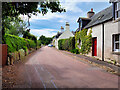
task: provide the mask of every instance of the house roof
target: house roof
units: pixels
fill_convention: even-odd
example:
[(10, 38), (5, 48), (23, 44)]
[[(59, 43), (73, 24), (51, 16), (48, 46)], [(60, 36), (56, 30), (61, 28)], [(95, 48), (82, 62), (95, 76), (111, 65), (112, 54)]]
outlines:
[(56, 36), (55, 37), (56, 39), (60, 37), (59, 36), (63, 33), (62, 32), (58, 32)]
[(75, 35), (75, 31), (72, 31), (73, 35)]
[(112, 6), (109, 7), (103, 10), (91, 17), (91, 21), (83, 28), (90, 28), (91, 27), (102, 23), (112, 19), (113, 18), (112, 13)]
[(116, 2), (120, 2), (120, 0), (110, 0), (109, 2), (111, 3)]
[(81, 17), (79, 17), (78, 21), (78, 23), (80, 19), (85, 20), (91, 20), (91, 18)]

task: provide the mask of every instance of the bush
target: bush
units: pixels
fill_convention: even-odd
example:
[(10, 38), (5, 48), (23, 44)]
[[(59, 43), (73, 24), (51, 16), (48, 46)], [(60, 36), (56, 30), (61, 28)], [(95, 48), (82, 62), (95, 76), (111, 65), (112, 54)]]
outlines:
[(5, 42), (8, 46), (8, 54), (10, 52), (14, 52), (20, 50), (20, 49), (24, 49), (26, 52), (27, 48), (29, 49), (30, 48), (35, 48), (36, 47), (36, 43), (32, 40), (22, 38), (14, 35), (6, 34), (5, 33), (5, 38), (4, 36)]
[[(90, 52), (92, 44), (92, 33), (91, 35), (92, 31), (91, 29), (88, 35), (87, 33), (88, 31), (88, 29), (83, 29), (82, 31), (76, 32), (75, 37), (76, 45), (75, 45), (77, 49), (79, 49), (79, 52), (83, 54), (88, 54)], [(79, 48), (78, 45), (80, 44), (77, 42), (79, 39), (83, 42), (82, 43), (80, 50)]]
[(70, 51), (71, 53), (80, 54), (80, 53), (78, 49), (74, 49)]
[(39, 40), (37, 40), (37, 46), (41, 46), (41, 41)]
[(59, 50), (63, 50), (62, 47), (62, 40), (59, 40), (58, 42), (58, 46)]
[(35, 35), (29, 34), (31, 33), (27, 30), (28, 31), (24, 31), (23, 34), (23, 38), (25, 38), (31, 40), (33, 40), (36, 44), (37, 42), (37, 37), (33, 36)]
[(36, 44), (33, 40), (25, 39), (28, 49), (32, 48), (36, 48)]
[(58, 42), (59, 51), (60, 50), (66, 50), (71, 51), (69, 50), (75, 49), (75, 38), (73, 37), (68, 38), (70, 39), (60, 39)]

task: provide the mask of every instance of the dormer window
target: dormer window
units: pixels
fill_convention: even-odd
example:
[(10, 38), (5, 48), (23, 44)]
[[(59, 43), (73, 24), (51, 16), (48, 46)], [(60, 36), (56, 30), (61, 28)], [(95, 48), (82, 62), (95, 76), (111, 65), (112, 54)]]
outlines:
[(116, 19), (120, 18), (120, 2), (116, 3), (115, 4), (115, 19)]

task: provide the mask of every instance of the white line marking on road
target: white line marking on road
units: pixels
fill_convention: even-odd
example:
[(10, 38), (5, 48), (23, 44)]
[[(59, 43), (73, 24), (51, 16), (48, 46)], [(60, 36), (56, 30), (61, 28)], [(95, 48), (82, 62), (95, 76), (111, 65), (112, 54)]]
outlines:
[(36, 67), (32, 66), (35, 68), (36, 72), (38, 75), (45, 89), (46, 90), (46, 84), (45, 86), (44, 82), (40, 76), (39, 72), (37, 71)]
[(56, 89), (57, 90), (58, 90), (57, 87), (53, 81), (52, 79), (51, 82), (54, 86)]
[(41, 67), (41, 70), (44, 71), (43, 67)]

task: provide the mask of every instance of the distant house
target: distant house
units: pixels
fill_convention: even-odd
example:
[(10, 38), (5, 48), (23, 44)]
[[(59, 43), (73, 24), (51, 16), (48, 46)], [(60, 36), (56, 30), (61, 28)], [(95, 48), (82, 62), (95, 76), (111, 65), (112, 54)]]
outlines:
[(93, 9), (87, 13), (88, 18), (81, 18), (81, 16), (78, 20), (79, 26), (79, 30), (77, 31), (80, 31), (84, 29), (88, 29), (88, 34), (92, 27), (92, 51), (87, 55), (91, 56), (95, 56), (101, 59), (102, 60), (117, 60), (115, 61), (120, 62), (118, 61), (120, 58), (120, 2), (113, 2), (113, 5), (101, 11), (96, 14), (93, 11)]
[(63, 32), (58, 32), (57, 35), (56, 34), (52, 41), (52, 45), (54, 45), (57, 49), (57, 40), (59, 37)]
[(55, 43), (54, 44), (57, 49), (58, 49), (58, 41), (61, 39), (67, 39), (71, 37), (74, 37), (73, 33), (70, 31), (70, 26), (68, 22), (66, 22), (65, 29), (65, 31), (62, 30), (64, 28), (61, 28), (61, 31), (63, 32), (57, 34), (54, 39), (53, 39)]

